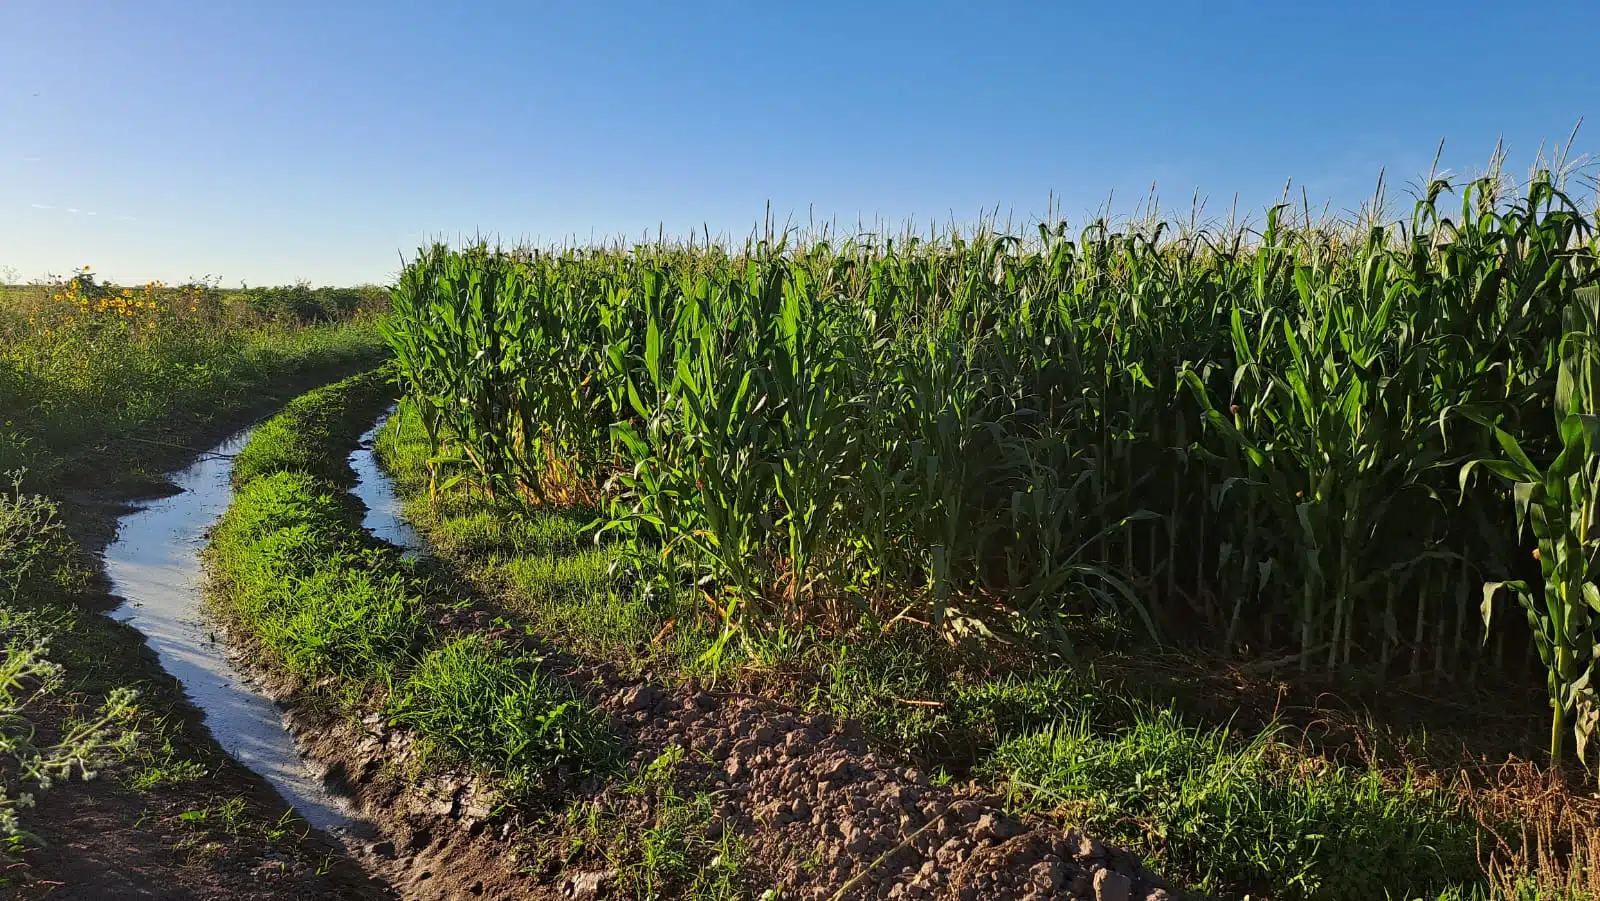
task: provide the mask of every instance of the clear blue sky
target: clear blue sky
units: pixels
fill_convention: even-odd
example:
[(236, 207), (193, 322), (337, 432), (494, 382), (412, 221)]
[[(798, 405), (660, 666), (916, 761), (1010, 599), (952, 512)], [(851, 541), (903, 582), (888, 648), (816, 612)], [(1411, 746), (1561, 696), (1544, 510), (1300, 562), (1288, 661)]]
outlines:
[(1479, 168), (1503, 135), (1518, 166), (1588, 115), (1576, 149), (1600, 150), (1600, 2), (1408, 2), (1279, 3), (735, 2), (480, 3), (263, 0), (4, 0), (0, 7), (0, 262), (29, 278), (87, 263), (120, 280), (218, 275), (227, 283), (386, 281), (423, 237), (482, 233), (541, 241), (709, 229), (744, 236), (771, 203), (779, 219), (971, 220), (995, 206), (1022, 219), (1042, 214), (1052, 191), (1077, 226), (1115, 191), (1115, 210), (1128, 213), (1155, 181), (1166, 206), (1186, 209), (1198, 189), (1216, 210), (1270, 203), (1291, 176), (1317, 201), (1349, 208), (1368, 194), (1381, 167), (1400, 188), (1425, 171), (1442, 137), (1447, 167)]

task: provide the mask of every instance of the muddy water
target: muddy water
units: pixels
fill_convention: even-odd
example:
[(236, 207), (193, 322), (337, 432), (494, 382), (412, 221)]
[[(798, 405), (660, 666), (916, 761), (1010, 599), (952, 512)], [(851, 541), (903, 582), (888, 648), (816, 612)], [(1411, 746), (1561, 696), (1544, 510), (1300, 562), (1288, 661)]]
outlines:
[[(282, 709), (255, 686), (228, 658), (219, 630), (203, 611), (201, 554), (207, 532), (231, 502), (232, 457), (249, 437), (247, 432), (230, 437), (188, 468), (169, 474), (179, 493), (146, 503), (120, 519), (117, 538), (105, 551), (105, 562), (115, 593), (125, 600), (111, 615), (143, 632), (165, 669), (181, 682), (190, 701), (204, 713), (205, 723), (223, 749), (242, 764), (266, 778), (295, 810), (316, 828), (343, 833), (364, 833), (369, 831), (340, 798), (331, 794), (299, 752), (286, 728)], [(372, 459), (371, 442), (376, 425), (350, 459), (361, 480), (356, 492), (368, 505), (367, 526), (381, 537), (415, 550), (421, 542), (398, 515), (398, 503), (391, 485)]]

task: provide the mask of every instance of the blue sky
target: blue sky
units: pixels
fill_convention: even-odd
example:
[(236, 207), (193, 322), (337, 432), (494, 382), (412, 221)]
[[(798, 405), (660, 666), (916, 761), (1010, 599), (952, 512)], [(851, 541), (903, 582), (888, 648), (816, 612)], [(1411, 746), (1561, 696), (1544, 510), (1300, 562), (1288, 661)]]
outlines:
[(85, 264), (122, 281), (216, 275), (225, 283), (386, 281), (423, 238), (483, 234), (542, 242), (700, 230), (744, 236), (771, 205), (779, 220), (968, 221), (993, 208), (1022, 220), (1042, 215), (1052, 194), (1069, 222), (1080, 225), (1113, 194), (1112, 210), (1127, 214), (1155, 182), (1166, 207), (1186, 210), (1198, 190), (1216, 212), (1267, 205), (1292, 177), (1316, 202), (1351, 208), (1369, 194), (1381, 167), (1398, 188), (1425, 172), (1442, 138), (1445, 166), (1472, 172), (1503, 136), (1517, 166), (1589, 115), (1576, 150), (1600, 151), (1600, 2), (1260, 3), (871, 2), (745, 3), (228, 2), (5, 0), (0, 18), (0, 262), (31, 278)]

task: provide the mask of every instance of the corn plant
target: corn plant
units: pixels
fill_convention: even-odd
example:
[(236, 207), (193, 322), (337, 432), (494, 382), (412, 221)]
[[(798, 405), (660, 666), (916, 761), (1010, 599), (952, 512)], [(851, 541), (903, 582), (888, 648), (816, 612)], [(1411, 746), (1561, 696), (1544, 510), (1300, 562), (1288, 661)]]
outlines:
[(1584, 761), (1588, 744), (1600, 722), (1600, 707), (1591, 679), (1600, 645), (1596, 615), (1600, 613), (1600, 300), (1591, 289), (1569, 306), (1555, 398), (1559, 452), (1545, 467), (1535, 463), (1515, 436), (1493, 423), (1484, 422), (1500, 445), (1502, 456), (1472, 460), (1461, 468), (1461, 482), (1466, 486), (1475, 468), (1483, 468), (1513, 483), (1513, 495), (1518, 525), (1531, 527), (1542, 587), (1526, 579), (1487, 582), (1484, 587), (1482, 613), (1486, 627), (1492, 620), (1495, 597), (1503, 591), (1515, 594), (1525, 611), (1540, 660), (1545, 664), (1552, 716), (1549, 752), (1553, 765), (1560, 765), (1568, 723), (1575, 733), (1577, 757)]
[[(829, 241), (770, 235), (737, 248), (705, 242), (556, 250), (431, 247), (409, 264), (395, 289), (390, 338), (443, 468), (447, 463), (514, 504), (588, 503), (654, 575), (704, 597), (728, 640), (750, 629), (848, 628), (858, 621), (922, 623), (949, 636), (998, 628), (1065, 643), (1077, 618), (1111, 612), (1144, 639), (1295, 658), (1308, 670), (1368, 669), (1386, 678), (1471, 680), (1485, 668), (1514, 671), (1519, 632), (1492, 625), (1494, 655), (1477, 650), (1481, 618), (1473, 599), (1486, 581), (1540, 587), (1514, 556), (1518, 517), (1532, 520), (1534, 506), (1509, 506), (1495, 480), (1456, 477), (1466, 463), (1532, 485), (1562, 458), (1561, 479), (1580, 478), (1583, 432), (1564, 423), (1586, 386), (1572, 296), (1598, 277), (1592, 221), (1542, 172), (1513, 194), (1496, 171), (1471, 183), (1430, 178), (1406, 218), (1319, 221), (1286, 206), (1269, 210), (1261, 229), (1152, 221), (1043, 224), (1027, 238), (991, 229)], [(1579, 719), (1586, 625), (1548, 613), (1538, 622), (1564, 710)], [(1500, 435), (1513, 438), (1535, 470), (1519, 469)], [(1588, 488), (1570, 486), (1540, 496), (1562, 505)], [(1584, 592), (1569, 565), (1567, 596)]]

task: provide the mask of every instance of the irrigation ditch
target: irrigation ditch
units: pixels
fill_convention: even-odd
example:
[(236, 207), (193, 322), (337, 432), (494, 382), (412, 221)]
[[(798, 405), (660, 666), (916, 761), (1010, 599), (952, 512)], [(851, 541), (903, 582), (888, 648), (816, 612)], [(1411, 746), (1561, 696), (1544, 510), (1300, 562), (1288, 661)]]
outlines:
[[(566, 655), (527, 629), (503, 620), (435, 571), (372, 453), (372, 440), (391, 407), (384, 373), (368, 373), (307, 395), (248, 436), (235, 436), (174, 477), (181, 492), (131, 513), (106, 555), (108, 571), (129, 604), (117, 615), (145, 633), (228, 753), (270, 781), (284, 799), (401, 898), (598, 898), (637, 895), (641, 880), (661, 880), (652, 896), (800, 898), (1007, 898), (1163, 899), (1171, 890), (1135, 856), (1078, 833), (1014, 818), (978, 786), (935, 785), (926, 775), (873, 753), (856, 722), (801, 711), (761, 697), (620, 675), (612, 665)], [(438, 658), (466, 648), (530, 665), (506, 684), (555, 692), (554, 716), (580, 715), (594, 727), (586, 760), (525, 760), (564, 747), (533, 744), (486, 767), (471, 748), (452, 748), (433, 721), (396, 702)], [(673, 831), (689, 867), (628, 871), (635, 850), (607, 847), (625, 835), (662, 835)], [(397, 601), (403, 639), (385, 651), (353, 646), (388, 633), (365, 619), (379, 604), (343, 610), (327, 606), (352, 592)], [(268, 610), (251, 610), (242, 551), (276, 556)], [(511, 704), (505, 697), (444, 698), (439, 707)], [(212, 541), (203, 580), (200, 542), (209, 529)], [(538, 775), (509, 781), (507, 771)]]

